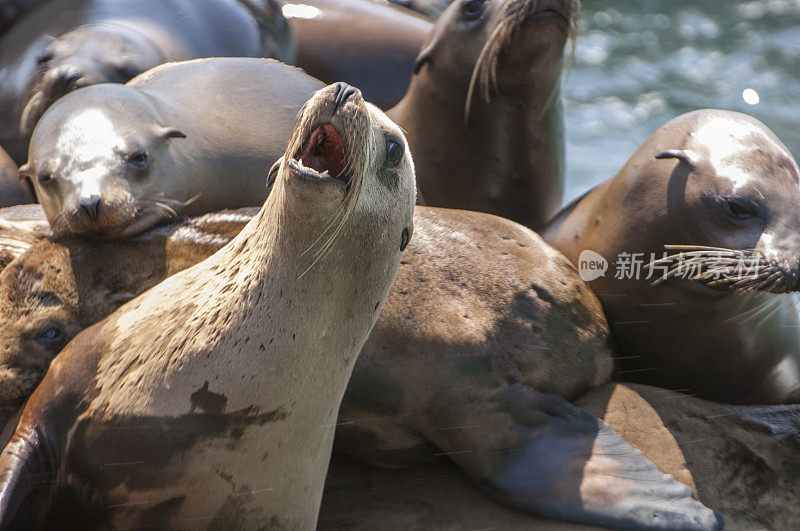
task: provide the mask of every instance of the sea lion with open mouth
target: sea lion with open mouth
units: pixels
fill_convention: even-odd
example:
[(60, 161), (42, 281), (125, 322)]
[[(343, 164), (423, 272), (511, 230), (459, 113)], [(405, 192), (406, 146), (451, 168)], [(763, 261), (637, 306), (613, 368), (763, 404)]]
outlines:
[(81, 0), (38, 1), (33, 0), (22, 4), (16, 1), (18, 19), (0, 39), (0, 133), (0, 143), (19, 164), (24, 163), (30, 137), (37, 122), (50, 105), (65, 94), (82, 87), (104, 83), (124, 83), (141, 73), (162, 63), (208, 57), (273, 57), (289, 62), (293, 61), (292, 35), (277, 0)]
[(790, 152), (764, 124), (747, 115), (721, 110), (697, 110), (666, 122), (641, 145), (618, 174), (574, 201), (556, 216), (544, 233), (545, 239), (583, 269), (596, 253), (609, 263), (609, 271), (589, 283), (602, 302), (621, 353), (618, 378), (682, 391), (715, 401), (739, 404), (800, 402), (800, 322), (793, 292), (798, 291), (800, 244), (800, 171)]
[(339, 404), (357, 355), (379, 314), (412, 231), (415, 191), (413, 164), (401, 130), (350, 86), (338, 84), (321, 90), (303, 108), (282, 161), (270, 170), (274, 189), (260, 211), (235, 239), (207, 260), (164, 281), (71, 341), (55, 360), (24, 409), (13, 438), (0, 456), (0, 520), (7, 526), (20, 507), (34, 513), (36, 525), (122, 527), (153, 525), (158, 527), (205, 526), (231, 528), (286, 526), (311, 529), (315, 525)]

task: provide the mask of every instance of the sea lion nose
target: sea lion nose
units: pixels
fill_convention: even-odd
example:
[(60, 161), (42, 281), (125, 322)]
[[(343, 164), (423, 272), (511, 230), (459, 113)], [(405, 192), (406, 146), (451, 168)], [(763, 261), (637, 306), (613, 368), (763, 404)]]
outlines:
[(79, 203), (81, 208), (84, 210), (91, 220), (97, 220), (99, 216), (99, 210), (101, 202), (101, 197), (97, 195), (93, 195), (88, 198), (82, 198)]
[(355, 94), (360, 90), (344, 82), (340, 82), (335, 84), (334, 88), (335, 92), (335, 104), (333, 112), (336, 113), (339, 108), (343, 106), (348, 99)]
[(72, 88), (81, 76), (81, 73), (76, 69), (72, 67), (62, 67), (57, 69), (53, 72), (51, 77), (54, 88), (61, 90), (68, 90)]

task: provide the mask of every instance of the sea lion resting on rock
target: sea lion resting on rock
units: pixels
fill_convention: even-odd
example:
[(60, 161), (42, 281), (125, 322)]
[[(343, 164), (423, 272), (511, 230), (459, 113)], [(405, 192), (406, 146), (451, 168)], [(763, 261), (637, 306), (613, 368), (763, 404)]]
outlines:
[(7, 153), (0, 147), (0, 208), (16, 205), (33, 203), (34, 199), (30, 189), (19, 179), (17, 166)]
[(283, 154), (299, 109), (322, 84), (299, 70), (269, 59), (217, 58), (166, 64), (154, 69), (124, 85), (113, 84), (93, 85), (60, 98), (45, 114), (32, 137), (28, 162), (19, 171), (33, 181), (38, 197), (55, 232), (99, 233), (110, 238), (136, 234), (178, 213), (192, 215), (229, 208), (254, 206), (265, 199), (264, 172)]
[[(54, 101), (77, 88), (100, 83), (124, 83), (139, 74), (162, 63), (206, 57), (275, 57), (287, 61), (292, 61), (291, 34), (277, 0), (121, 0), (60, 0), (56, 2), (31, 2), (25, 13), (0, 40), (0, 121), (4, 126), (0, 131), (0, 142), (18, 163), (24, 162), (31, 133), (44, 112)], [(235, 85), (234, 76), (225, 85), (229, 90)]]
[[(688, 499), (688, 490), (678, 488), (628, 448), (621, 462), (599, 455), (627, 447), (595, 418), (544, 391), (571, 399), (609, 378), (611, 367), (607, 327), (598, 304), (563, 257), (549, 249), (534, 233), (509, 221), (484, 214), (418, 207), (415, 214), (415, 237), (407, 251), (387, 303), (355, 368), (339, 418), (337, 449), (365, 462), (396, 465), (426, 463), (450, 457), (497, 502), (563, 519), (646, 526), (692, 525), (693, 514), (711, 518)], [(185, 225), (157, 228), (132, 242), (104, 241), (105, 251), (80, 240), (54, 240), (36, 246), (0, 274), (0, 297), (17, 300), (16, 307), (0, 308), (0, 352), (8, 370), (27, 371), (7, 360), (26, 360), (26, 352), (35, 352), (44, 363), (51, 354), (35, 341), (55, 325), (63, 343), (84, 326), (76, 314), (88, 315), (96, 310), (79, 309), (86, 303), (110, 312), (117, 293), (138, 293), (189, 259), (201, 260), (226, 243), (234, 224), (245, 225), (246, 211), (206, 216)], [(63, 302), (44, 305), (37, 302), (45, 293), (55, 293)], [(604, 475), (630, 464), (627, 478)], [(92, 261), (92, 251), (104, 254), (103, 267)], [(526, 475), (527, 481), (504, 477), (504, 472)], [(29, 314), (30, 330), (15, 316)], [(121, 282), (104, 272), (119, 269)], [(672, 509), (688, 512), (676, 520)], [(547, 462), (560, 470), (551, 477)]]
[[(598, 254), (609, 262), (628, 266), (589, 282), (605, 309), (622, 355), (620, 378), (692, 393), (711, 400), (742, 404), (797, 402), (800, 398), (800, 321), (793, 297), (782, 293), (798, 290), (800, 243), (800, 210), (800, 171), (790, 152), (766, 126), (749, 116), (722, 110), (700, 110), (672, 119), (647, 138), (617, 175), (574, 201), (556, 217), (546, 231), (544, 238), (576, 264), (586, 269)], [(670, 258), (661, 260), (668, 245), (678, 245), (669, 252)], [(654, 261), (650, 279), (647, 264)]]
[(434, 29), (416, 61), (416, 71), (405, 98), (387, 114), (406, 131), (415, 158), (418, 186), (422, 197), (427, 205), (468, 209), (496, 214), (537, 230), (558, 210), (562, 200), (564, 161), (563, 121), (560, 88), (565, 43), (576, 36), (579, 8), (578, 0), (471, 0), (453, 3), (436, 23)]
[[(314, 528), (334, 430), (337, 409), (355, 360), (384, 302), (411, 233), (415, 190), (413, 167), (401, 130), (350, 86), (339, 84), (318, 91), (303, 109), (282, 162), (272, 170), (274, 189), (256, 217), (225, 247), (205, 261), (166, 280), (77, 337), (62, 351), (25, 407), (13, 438), (0, 457), (0, 515), (7, 526), (19, 505), (28, 503), (40, 524), (115, 527), (154, 525), (162, 528), (203, 524), (231, 528), (252, 528), (270, 525)], [(53, 482), (30, 484), (30, 474), (42, 474)]]

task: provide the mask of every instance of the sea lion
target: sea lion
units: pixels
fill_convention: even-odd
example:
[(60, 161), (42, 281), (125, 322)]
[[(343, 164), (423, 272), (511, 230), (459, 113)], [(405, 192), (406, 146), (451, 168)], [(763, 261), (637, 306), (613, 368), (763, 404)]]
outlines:
[(299, 70), (270, 59), (241, 58), (219, 58), (164, 64), (124, 84), (95, 85), (75, 91), (58, 100), (43, 116), (32, 137), (28, 163), (20, 168), (20, 174), (30, 179), (54, 230), (75, 233), (98, 233), (108, 238), (134, 235), (177, 214), (195, 215), (223, 209), (257, 205), (265, 199), (264, 173), (283, 153), (299, 109), (323, 84)]
[(289, 21), (296, 41), (296, 64), (311, 75), (327, 82), (343, 80), (360, 87), (366, 99), (384, 109), (394, 106), (405, 94), (414, 70), (415, 57), (431, 31), (432, 25), (430, 21), (416, 14), (385, 3), (368, 0), (298, 0), (284, 2), (283, 13)]
[[(743, 404), (795, 402), (800, 398), (800, 322), (792, 297), (780, 293), (797, 291), (800, 218), (800, 172), (790, 152), (764, 124), (747, 115), (721, 110), (700, 110), (672, 119), (647, 138), (617, 175), (581, 196), (556, 216), (544, 233), (546, 239), (592, 277), (586, 277), (603, 304), (621, 353), (619, 378), (679, 390), (715, 401)], [(654, 263), (652, 270), (644, 266), (662, 258), (666, 252), (674, 257)], [(597, 279), (601, 261), (610, 269)], [(668, 252), (667, 245), (689, 246)], [(689, 253), (680, 261), (681, 250)], [(686, 275), (678, 275), (681, 264)]]
[(560, 97), (560, 81), (565, 44), (576, 34), (579, 5), (577, 0), (508, 0), (502, 1), (468, 0), (453, 3), (438, 20), (416, 63), (416, 73), (404, 99), (388, 113), (406, 132), (415, 157), (418, 184), (422, 198), (428, 205), (467, 209), (491, 213), (516, 221), (537, 230), (558, 210), (562, 200), (564, 156), (563, 121)]
[(34, 202), (34, 197), (27, 185), (20, 180), (18, 176), (18, 169), (15, 163), (4, 150), (0, 147), (0, 208), (21, 204), (29, 204)]
[[(659, 527), (649, 515), (656, 514), (665, 524), (712, 527), (711, 513), (690, 501), (688, 489), (679, 488), (628, 447), (621, 462), (603, 461), (602, 452), (621, 451), (626, 445), (596, 419), (559, 398), (573, 398), (607, 380), (612, 366), (607, 327), (598, 303), (565, 259), (546, 245), (538, 236), (517, 224), (486, 214), (418, 207), (414, 215), (415, 232), (386, 305), (355, 367), (338, 421), (336, 449), (362, 461), (384, 465), (431, 463), (449, 457), (498, 503), (563, 519), (628, 526)], [(115, 291), (138, 293), (164, 274), (163, 255), (143, 244), (133, 264), (133, 286), (111, 288), (82, 263), (93, 255), (74, 248), (67, 250), (57, 240), (36, 246), (0, 274), (0, 297), (17, 300), (15, 308), (0, 308), (2, 360), (25, 359), (27, 351), (39, 349), (32, 338), (54, 323), (67, 340), (83, 325), (62, 306), (90, 304), (109, 310), (102, 298)], [(226, 243), (230, 228), (216, 236), (207, 224), (197, 221), (189, 229), (156, 228), (154, 232), (173, 231), (183, 238), (170, 237), (170, 256), (178, 256), (182, 267), (187, 255), (198, 262)], [(97, 295), (72, 296), (71, 285), (96, 286)], [(63, 303), (37, 304), (40, 292), (58, 294)], [(526, 474), (530, 481), (517, 482), (503, 476), (503, 469)], [(623, 466), (631, 475), (610, 480), (604, 473)], [(559, 480), (549, 476), (544, 463), (555, 463), (560, 467)], [(21, 313), (35, 324), (27, 335), (23, 334)], [(25, 373), (26, 368), (5, 362), (7, 369)], [(110, 256), (119, 243), (107, 241)], [(527, 445), (528, 451), (507, 452)], [(243, 226), (246, 216), (234, 221)], [(102, 271), (115, 268), (110, 262)]]
[[(16, 433), (0, 457), (0, 520), (7, 526), (19, 505), (26, 503), (47, 524), (113, 527), (148, 525), (160, 527), (205, 526), (228, 528), (292, 527), (314, 529), (332, 442), (337, 409), (356, 357), (381, 309), (412, 231), (415, 194), (413, 163), (401, 130), (351, 86), (341, 83), (319, 90), (303, 109), (281, 162), (270, 171), (274, 189), (256, 217), (230, 243), (207, 260), (173, 276), (76, 337), (58, 356), (24, 409)], [(51, 483), (31, 485), (28, 473), (44, 473)]]
[(4, 126), (0, 131), (0, 142), (18, 163), (24, 162), (31, 132), (46, 109), (56, 100), (74, 89), (100, 83), (124, 83), (139, 74), (162, 63), (206, 57), (275, 57), (287, 61), (292, 61), (291, 33), (276, 0), (144, 0), (133, 2), (126, 0), (62, 0), (57, 2), (33, 3), (8, 32), (0, 38), (0, 121)]

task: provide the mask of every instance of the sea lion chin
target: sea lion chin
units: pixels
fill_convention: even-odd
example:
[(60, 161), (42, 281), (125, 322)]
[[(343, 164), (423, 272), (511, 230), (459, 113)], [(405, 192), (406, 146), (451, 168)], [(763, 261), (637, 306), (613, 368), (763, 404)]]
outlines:
[(622, 354), (618, 378), (674, 389), (721, 402), (744, 404), (796, 402), (800, 399), (800, 343), (796, 332), (799, 322), (792, 295), (780, 294), (798, 290), (800, 241), (797, 236), (800, 225), (800, 171), (790, 152), (765, 125), (749, 116), (723, 110), (699, 110), (672, 119), (647, 138), (617, 175), (581, 196), (556, 216), (544, 233), (547, 240), (581, 268), (581, 254), (590, 251), (618, 269), (587, 278), (603, 304)]
[[(295, 127), (265, 205), (237, 237), (210, 258), (162, 282), (103, 321), (83, 331), (63, 349), (25, 407), (18, 428), (0, 460), (4, 482), (0, 490), (0, 519), (7, 526), (19, 505), (28, 502), (44, 523), (73, 519), (78, 526), (120, 527), (134, 525), (174, 526), (206, 514), (225, 527), (252, 528), (278, 524), (311, 529), (315, 525), (339, 404), (356, 357), (379, 313), (400, 263), (402, 235), (412, 233), (415, 196), (413, 165), (402, 131), (351, 87), (341, 83), (319, 90), (307, 103)], [(45, 454), (58, 457), (38, 489), (24, 479)], [(168, 496), (171, 510), (163, 511), (165, 486), (181, 484), (179, 497)], [(143, 462), (135, 467), (108, 470), (107, 463)], [(46, 493), (49, 503), (32, 502), (34, 493)], [(280, 496), (257, 495), (261, 488), (279, 492)], [(243, 489), (249, 493), (244, 499), (233, 494)], [(32, 440), (32, 430), (48, 436)], [(79, 506), (92, 507), (91, 511), (74, 511)], [(124, 440), (112, 443), (123, 429)], [(158, 428), (158, 438), (146, 434)]]

